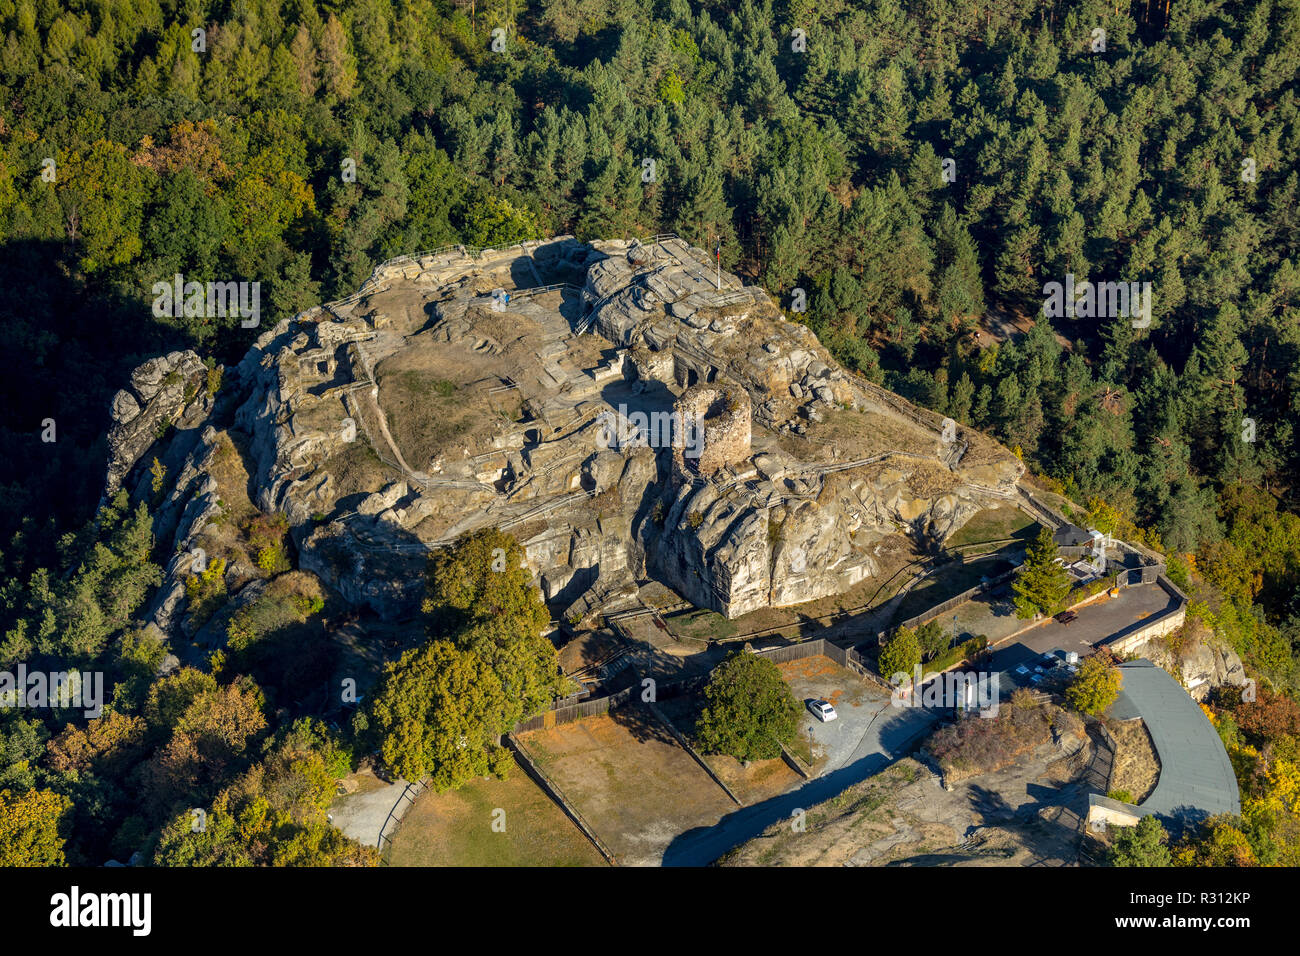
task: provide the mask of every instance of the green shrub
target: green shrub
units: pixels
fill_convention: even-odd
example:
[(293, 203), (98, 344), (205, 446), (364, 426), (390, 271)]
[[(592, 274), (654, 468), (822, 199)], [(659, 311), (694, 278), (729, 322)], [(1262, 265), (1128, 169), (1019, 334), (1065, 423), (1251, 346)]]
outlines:
[(906, 627), (900, 627), (880, 651), (878, 659), (878, 670), (882, 677), (891, 682), (896, 675), (903, 674), (910, 680), (915, 668), (921, 662), (922, 650), (915, 631)]
[(1118, 830), (1106, 861), (1112, 866), (1162, 867), (1171, 865), (1171, 855), (1167, 844), (1168, 836), (1163, 826), (1155, 816), (1143, 816), (1135, 827), (1125, 827)]
[(254, 552), (256, 565), (263, 571), (271, 576), (291, 569), (286, 546), (288, 526), (287, 518), (282, 514), (269, 515), (259, 514), (249, 520), (245, 527), (250, 547)]
[(510, 750), (504, 747), (498, 747), (489, 752), (489, 769), (493, 775), (503, 780), (507, 780), (515, 764), (514, 757)]
[(283, 543), (276, 543), (258, 551), (256, 557), (256, 564), (263, 572), (272, 575), (291, 570), (291, 565), (284, 547)]
[(160, 493), (164, 490), (167, 472), (166, 468), (155, 455), (152, 460), (152, 464), (150, 469), (151, 477), (151, 490), (154, 496), (155, 503), (159, 500)]
[(988, 638), (983, 635), (979, 635), (941, 653), (925, 665), (925, 669), (930, 672), (940, 672), (962, 662), (973, 663), (979, 655), (988, 648)]

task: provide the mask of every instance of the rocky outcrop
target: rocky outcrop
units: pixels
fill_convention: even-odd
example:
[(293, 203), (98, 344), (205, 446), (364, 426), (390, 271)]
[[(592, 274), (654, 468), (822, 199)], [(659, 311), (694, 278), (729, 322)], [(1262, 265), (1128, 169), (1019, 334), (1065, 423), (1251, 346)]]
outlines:
[[(564, 237), (500, 250), (453, 250), (381, 265), (356, 295), (311, 309), (265, 332), (229, 376), (218, 410), (193, 388), (203, 369), (193, 353), (176, 353), (142, 367), (115, 400), (109, 484), (121, 482), (168, 420), (190, 424), (167, 461), (178, 485), (159, 515), (178, 553), (169, 581), (181, 580), (180, 556), (218, 507), (202, 477), (211, 446), (201, 425), (218, 417), (245, 434), (250, 496), (261, 509), (287, 515), (301, 563), (347, 600), (397, 618), (418, 606), (424, 556), (470, 529), (496, 525), (518, 536), (547, 599), (583, 613), (627, 593), (628, 582), (657, 576), (699, 605), (733, 616), (764, 606), (793, 604), (837, 593), (878, 572), (871, 553), (882, 537), (899, 531), (941, 541), (989, 503), (1011, 499), (1023, 466), (984, 435), (951, 424), (840, 368), (807, 327), (788, 321), (765, 293), (709, 266), (707, 255), (679, 240), (582, 243)], [(700, 455), (674, 448), (675, 416), (696, 412), (704, 419)], [(174, 583), (154, 610), (161, 625), (170, 621), (179, 599)]]
[(132, 372), (129, 389), (117, 391), (111, 403), (112, 422), (108, 434), (108, 460), (105, 495), (110, 496), (118, 490), (123, 479), (156, 441), (163, 437), (169, 428), (181, 421), (186, 411), (201, 396), (206, 399), (202, 386), (207, 371), (194, 351), (187, 350), (148, 360)]
[(1154, 638), (1135, 648), (1132, 653), (1151, 660), (1180, 682), (1192, 697), (1199, 701), (1206, 701), (1214, 689), (1222, 686), (1243, 687), (1247, 681), (1244, 666), (1238, 654), (1218, 638), (1192, 623), (1187, 623), (1179, 641), (1171, 641), (1163, 637)]
[(210, 474), (216, 449), (216, 430), (208, 425), (202, 431), (197, 442), (187, 453), (174, 473), (170, 492), (154, 509), (154, 533), (156, 538), (169, 544), (170, 558), (165, 568), (164, 580), (145, 616), (147, 620), (164, 632), (174, 632), (181, 624), (180, 616), (184, 611), (184, 578), (207, 567), (208, 557), (199, 546), (200, 537), (208, 524), (221, 513), (216, 483)]
[(1246, 679), (1243, 663), (1236, 651), (1227, 647), (1202, 644), (1181, 660), (1181, 681), (1196, 700), (1206, 700), (1212, 689), (1222, 686), (1243, 687)]

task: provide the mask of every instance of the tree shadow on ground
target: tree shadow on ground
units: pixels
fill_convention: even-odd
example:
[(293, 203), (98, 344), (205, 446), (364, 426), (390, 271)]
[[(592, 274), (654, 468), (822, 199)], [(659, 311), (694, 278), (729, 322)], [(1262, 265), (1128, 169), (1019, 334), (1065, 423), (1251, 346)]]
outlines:
[[(137, 299), (105, 285), (90, 285), (74, 274), (67, 247), (57, 242), (18, 240), (0, 244), (0, 326), (6, 331), (6, 370), (0, 378), (0, 486), (4, 491), (0, 512), (0, 540), (8, 547), (11, 536), (22, 526), (45, 529), (52, 521), (58, 532), (78, 527), (92, 516), (104, 486), (111, 399), (117, 390), (128, 386), (130, 372), (145, 359), (194, 344), (183, 329), (154, 318), (143, 289)], [(50, 565), (58, 534), (28, 535), (22, 549), (26, 564)], [(52, 420), (55, 441), (41, 440)]]

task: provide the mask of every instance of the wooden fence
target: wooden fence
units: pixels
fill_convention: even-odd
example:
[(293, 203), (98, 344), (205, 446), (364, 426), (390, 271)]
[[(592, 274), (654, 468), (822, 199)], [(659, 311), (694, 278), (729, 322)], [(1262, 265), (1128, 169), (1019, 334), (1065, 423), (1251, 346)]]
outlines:
[[(567, 698), (543, 713), (517, 724), (510, 732), (517, 733), (556, 727), (588, 717), (603, 715), (638, 698), (645, 685), (640, 675), (634, 674), (633, 682), (627, 687), (613, 694), (583, 701), (571, 702), (572, 698)], [(666, 700), (697, 689), (705, 684), (708, 678), (707, 674), (660, 684), (656, 683), (653, 697), (657, 700)]]
[(1018, 568), (1013, 568), (993, 578), (979, 584), (896, 625), (895, 629), (903, 627), (917, 628), (978, 595), (993, 589), (1005, 583), (1015, 576)]
[(612, 851), (601, 839), (576, 806), (568, 800), (558, 786), (534, 759), (530, 751), (512, 732), (505, 736), (504, 744), (514, 753), (525, 772), (561, 809), (590, 841), (610, 865), (617, 865), (617, 860)]
[(406, 813), (428, 786), (428, 778), (420, 781), (409, 783), (395, 802), (381, 828), (376, 845), (379, 850), (381, 865), (389, 865), (389, 853), (391, 849), (391, 842)]
[(612, 695), (564, 705), (547, 711), (537, 716), (519, 723), (513, 729), (514, 733), (551, 728), (576, 721), (586, 717), (601, 715), (627, 702), (639, 687), (639, 683), (634, 686), (630, 686)]
[(853, 671), (860, 676), (892, 690), (868, 665), (865, 659), (856, 650), (838, 645), (823, 637), (798, 643), (759, 650), (749, 649), (752, 654), (764, 657), (776, 663), (783, 663), (820, 655), (827, 657), (837, 664)]

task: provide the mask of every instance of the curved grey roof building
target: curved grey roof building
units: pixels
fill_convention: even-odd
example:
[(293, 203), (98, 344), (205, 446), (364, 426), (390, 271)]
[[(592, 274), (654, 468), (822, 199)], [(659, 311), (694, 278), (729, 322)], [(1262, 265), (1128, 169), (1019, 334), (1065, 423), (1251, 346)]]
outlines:
[(1194, 824), (1210, 816), (1223, 813), (1240, 814), (1241, 808), (1236, 777), (1219, 735), (1198, 704), (1174, 678), (1150, 661), (1144, 659), (1120, 665), (1122, 690), (1109, 715), (1122, 720), (1140, 717), (1144, 720), (1159, 758), (1161, 769), (1156, 788), (1141, 805), (1140, 809), (1181, 825)]

